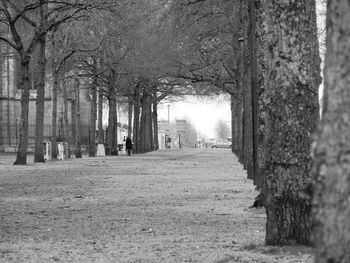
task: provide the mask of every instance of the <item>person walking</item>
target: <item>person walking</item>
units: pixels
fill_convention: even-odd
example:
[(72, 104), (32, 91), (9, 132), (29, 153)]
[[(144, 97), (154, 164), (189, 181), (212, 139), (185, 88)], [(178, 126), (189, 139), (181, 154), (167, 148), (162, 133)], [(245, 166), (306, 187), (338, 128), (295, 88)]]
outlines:
[(132, 147), (133, 145), (131, 140), (130, 137), (127, 137), (125, 147), (126, 145), (126, 148), (128, 156), (130, 156), (132, 151)]

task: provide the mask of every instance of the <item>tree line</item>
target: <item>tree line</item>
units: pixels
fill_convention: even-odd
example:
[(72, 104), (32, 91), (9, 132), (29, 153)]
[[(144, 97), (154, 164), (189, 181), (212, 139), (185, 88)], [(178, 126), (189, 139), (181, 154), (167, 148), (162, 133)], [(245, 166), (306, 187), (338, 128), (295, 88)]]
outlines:
[[(46, 64), (45, 50), (51, 50), (49, 57), (53, 74), (53, 101), (55, 106), (55, 91), (68, 79), (73, 80), (75, 108), (75, 155), (82, 155), (79, 146), (79, 87), (83, 77), (88, 78), (91, 95), (91, 139), (95, 138), (97, 118), (98, 140), (102, 142), (101, 103), (108, 100), (109, 116), (107, 137), (108, 153), (117, 155), (116, 130), (116, 109), (117, 97), (123, 98), (129, 106), (129, 135), (133, 134), (134, 143), (138, 152), (157, 150), (157, 104), (169, 96), (229, 94), (231, 98), (232, 128), (232, 151), (238, 156), (260, 193), (260, 197), (267, 214), (266, 245), (316, 244), (316, 262), (349, 262), (349, 180), (349, 96), (347, 54), (350, 32), (347, 20), (350, 7), (346, 0), (327, 2), (327, 33), (322, 120), (320, 115), (318, 90), (321, 83), (320, 54), (315, 0), (287, 1), (268, 0), (230, 1), (219, 0), (119, 1), (115, 3), (111, 1), (19, 1), (17, 5), (5, 0), (1, 4), (1, 20), (9, 30), (0, 39), (18, 53), (21, 67), (22, 108), (20, 141), (16, 164), (26, 164), (28, 95), (30, 74), (28, 67), (31, 56), (36, 48), (38, 67), (41, 73), (37, 88), (37, 134), (36, 161), (44, 160), (39, 146), (42, 142), (41, 127), (42, 119), (40, 102), (43, 97)], [(26, 44), (18, 31), (19, 24), (30, 28), (30, 41)], [(95, 143), (89, 147), (89, 155), (94, 157)], [(53, 126), (57, 123), (53, 111)], [(55, 139), (55, 129), (53, 129), (53, 144)]]

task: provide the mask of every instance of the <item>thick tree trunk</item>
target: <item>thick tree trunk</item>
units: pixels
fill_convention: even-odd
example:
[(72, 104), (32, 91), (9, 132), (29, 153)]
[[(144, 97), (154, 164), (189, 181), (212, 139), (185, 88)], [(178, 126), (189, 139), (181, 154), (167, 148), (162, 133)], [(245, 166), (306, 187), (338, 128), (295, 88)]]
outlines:
[(158, 116), (157, 105), (155, 102), (153, 105), (152, 119), (153, 121), (153, 132), (154, 136), (153, 137), (153, 143), (154, 145), (153, 150), (158, 150), (159, 148), (158, 128)]
[(39, 52), (38, 62), (39, 74), (39, 81), (37, 86), (36, 111), (36, 120), (35, 139), (35, 143), (34, 162), (45, 162), (44, 155), (43, 139), (44, 135), (44, 122), (45, 100), (45, 87), (46, 65), (46, 58), (45, 54), (46, 42), (46, 38), (44, 37), (38, 42)]
[(260, 172), (266, 162), (266, 155), (265, 128), (265, 115), (266, 109), (264, 96), (265, 92), (267, 64), (266, 61), (270, 60), (267, 56), (268, 52), (266, 46), (267, 32), (266, 23), (265, 0), (259, 0), (255, 2), (256, 8), (256, 46), (257, 68), (258, 73), (257, 88), (258, 111), (257, 130), (257, 171), (257, 178), (255, 178), (255, 183), (258, 190), (262, 189), (264, 182), (264, 176)]
[(153, 134), (154, 132), (153, 141), (154, 143), (153, 150), (158, 150), (159, 148), (158, 130), (158, 108), (157, 95), (157, 91), (156, 86), (153, 91), (153, 105), (152, 103), (153, 109), (152, 115), (153, 125)]
[(140, 97), (141, 89), (140, 84), (137, 84), (135, 88), (134, 105), (134, 115), (133, 134), (133, 139), (134, 149), (136, 153), (139, 153), (139, 141), (140, 125)]
[(19, 130), (19, 142), (16, 160), (13, 165), (27, 165), (27, 158), (28, 136), (28, 125), (29, 103), (29, 99), (30, 79), (29, 68), (30, 56), (26, 54), (21, 54), (20, 80), (18, 90), (22, 90), (21, 101), (21, 114)]
[(118, 123), (117, 113), (116, 94), (114, 94), (112, 101), (112, 116), (113, 120), (112, 139), (112, 149), (111, 154), (113, 155), (117, 155), (119, 154), (118, 139), (118, 127), (117, 123)]
[(251, 67), (252, 67), (250, 59), (250, 47), (251, 41), (249, 25), (250, 20), (248, 11), (249, 5), (247, 0), (243, 5), (243, 20), (244, 36), (248, 36), (244, 38), (243, 61), (243, 84), (242, 88), (243, 96), (243, 106), (244, 110), (243, 115), (243, 162), (244, 167), (247, 171), (248, 179), (254, 179), (252, 172), (253, 156), (253, 122), (252, 117), (253, 113), (252, 108), (252, 90)]
[[(75, 153), (76, 137), (76, 104), (74, 96), (72, 96), (71, 105), (71, 130), (68, 125), (66, 126), (68, 130), (70, 130), (71, 134), (70, 138), (73, 140), (71, 140), (72, 150), (72, 155), (74, 151)], [(67, 119), (68, 121), (68, 99), (67, 101), (66, 99), (67, 103), (64, 103), (64, 114), (66, 113)], [(67, 88), (67, 86), (64, 81), (63, 83), (64, 87), (64, 90), (68, 91)], [(75, 94), (75, 91), (74, 90), (71, 92)], [(66, 121), (66, 118), (65, 119)]]
[(74, 78), (75, 84), (74, 83), (75, 93), (75, 139), (75, 157), (78, 158), (82, 158), (81, 142), (80, 133), (80, 82), (78, 76), (78, 72), (76, 68), (75, 70), (75, 74)]
[(232, 153), (235, 153), (235, 149), (237, 142), (235, 141), (236, 133), (236, 126), (235, 109), (235, 98), (233, 94), (231, 94), (230, 97), (230, 101), (231, 119), (231, 149)]
[(140, 127), (140, 137), (139, 152), (142, 153), (148, 152), (152, 151), (153, 142), (152, 123), (152, 96), (150, 93), (150, 83), (147, 81), (143, 83), (143, 95), (141, 100), (142, 108)]
[(286, 1), (272, 0), (267, 3), (267, 23), (270, 31), (268, 44), (269, 56), (271, 57), (268, 84), (264, 94), (266, 101), (266, 123), (265, 127), (267, 147), (266, 154), (266, 163), (262, 172), (267, 180), (263, 188), (264, 204), (267, 214), (266, 245), (284, 245), (292, 243), (309, 244), (311, 200), (305, 189), (310, 179), (309, 175), (311, 135), (315, 130), (318, 120), (314, 115), (318, 110), (318, 99), (317, 90), (312, 84), (312, 72), (309, 66), (313, 59), (312, 44), (309, 39), (309, 34), (316, 34), (316, 30), (311, 26), (312, 10), (307, 7), (316, 5), (314, 0)]
[(234, 152), (237, 156), (240, 162), (242, 162), (242, 157), (243, 137), (243, 128), (242, 130), (243, 124), (243, 109), (242, 96), (240, 95), (235, 97), (233, 104), (233, 115), (234, 121), (233, 119), (234, 124), (233, 125), (233, 136), (232, 140), (233, 142)]
[(97, 111), (97, 88), (98, 82), (97, 69), (97, 65), (96, 58), (93, 58), (93, 62), (92, 69), (93, 79), (91, 87), (91, 93), (92, 97), (91, 102), (91, 108), (90, 129), (90, 138), (89, 153), (89, 157), (95, 157), (96, 155), (96, 131)]
[(258, 76), (257, 59), (257, 55), (256, 48), (257, 50), (256, 33), (256, 0), (249, 0), (249, 56), (251, 75), (251, 92), (252, 122), (252, 155), (251, 166), (252, 172), (251, 170), (253, 180), (255, 185), (257, 185), (259, 171), (258, 173), (258, 139), (257, 135), (258, 129), (258, 85), (257, 80)]
[(58, 92), (59, 72), (56, 66), (57, 63), (56, 58), (57, 54), (56, 53), (56, 48), (55, 35), (53, 32), (52, 39), (52, 50), (51, 63), (53, 79), (52, 94), (52, 119), (51, 123), (52, 127), (51, 138), (52, 151), (51, 155), (52, 159), (57, 159), (58, 150), (57, 149), (57, 108)]
[(133, 107), (133, 103), (132, 99), (130, 99), (128, 105), (128, 137), (131, 138), (132, 136), (132, 119)]
[(109, 78), (109, 92), (108, 96), (109, 108), (108, 125), (107, 136), (107, 143), (106, 154), (109, 155), (118, 155), (117, 134), (117, 123), (116, 102), (116, 93), (115, 89), (116, 79), (115, 73), (113, 70)]
[(113, 104), (112, 99), (110, 94), (111, 90), (111, 86), (109, 87), (108, 104), (108, 125), (106, 135), (106, 147), (105, 152), (106, 150), (106, 155), (111, 155), (112, 149), (112, 145), (113, 127), (113, 117), (112, 119), (113, 113)]
[(52, 149), (52, 158), (55, 159), (57, 158), (57, 153), (58, 155), (57, 148), (57, 101), (58, 97), (57, 93), (58, 89), (58, 77), (59, 79), (58, 73), (57, 71), (53, 70), (53, 78), (52, 97), (52, 123), (51, 121), (52, 129), (52, 135), (51, 139)]
[(346, 263), (350, 262), (350, 194), (350, 108), (350, 62), (349, 58), (350, 52), (350, 25), (349, 20), (350, 6), (347, 0), (335, 1), (329, 0), (327, 14), (327, 49), (324, 75), (325, 79), (325, 91), (326, 97), (321, 126), (314, 154), (313, 172), (316, 180), (315, 191), (313, 203), (314, 225), (314, 238), (316, 245), (315, 263)]
[[(75, 133), (76, 115), (75, 106), (75, 102), (71, 102), (71, 112), (72, 128), (71, 130), (69, 126), (68, 109), (68, 93), (72, 92), (73, 91), (68, 91), (68, 88), (65, 81), (63, 81), (63, 111), (64, 131), (64, 137), (69, 146), (75, 145)], [(71, 152), (69, 149), (68, 153), (68, 157), (71, 157)]]

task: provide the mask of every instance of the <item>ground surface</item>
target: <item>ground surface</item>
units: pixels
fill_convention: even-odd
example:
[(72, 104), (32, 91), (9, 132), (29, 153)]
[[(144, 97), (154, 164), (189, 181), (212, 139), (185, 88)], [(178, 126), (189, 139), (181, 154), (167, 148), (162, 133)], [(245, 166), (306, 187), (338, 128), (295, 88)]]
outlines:
[(257, 194), (242, 167), (228, 149), (210, 149), (202, 150), (160, 151), (143, 155), (74, 159), (63, 161), (53, 161), (42, 164), (34, 164), (31, 156), (27, 166), (13, 166), (14, 156), (0, 156), (0, 262), (132, 262), (136, 263), (161, 262), (267, 262), (313, 262), (311, 249), (303, 247), (290, 247), (280, 248), (263, 246), (265, 231), (265, 214), (263, 209), (253, 209), (249, 208)]

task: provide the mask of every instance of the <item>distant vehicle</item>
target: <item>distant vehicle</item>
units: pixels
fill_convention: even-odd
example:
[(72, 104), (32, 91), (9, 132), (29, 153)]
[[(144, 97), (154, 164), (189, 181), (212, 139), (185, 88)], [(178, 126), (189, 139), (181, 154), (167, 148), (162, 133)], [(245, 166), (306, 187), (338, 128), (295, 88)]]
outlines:
[(212, 144), (211, 148), (231, 148), (231, 142), (227, 141), (229, 140), (223, 139), (219, 139), (217, 140)]

